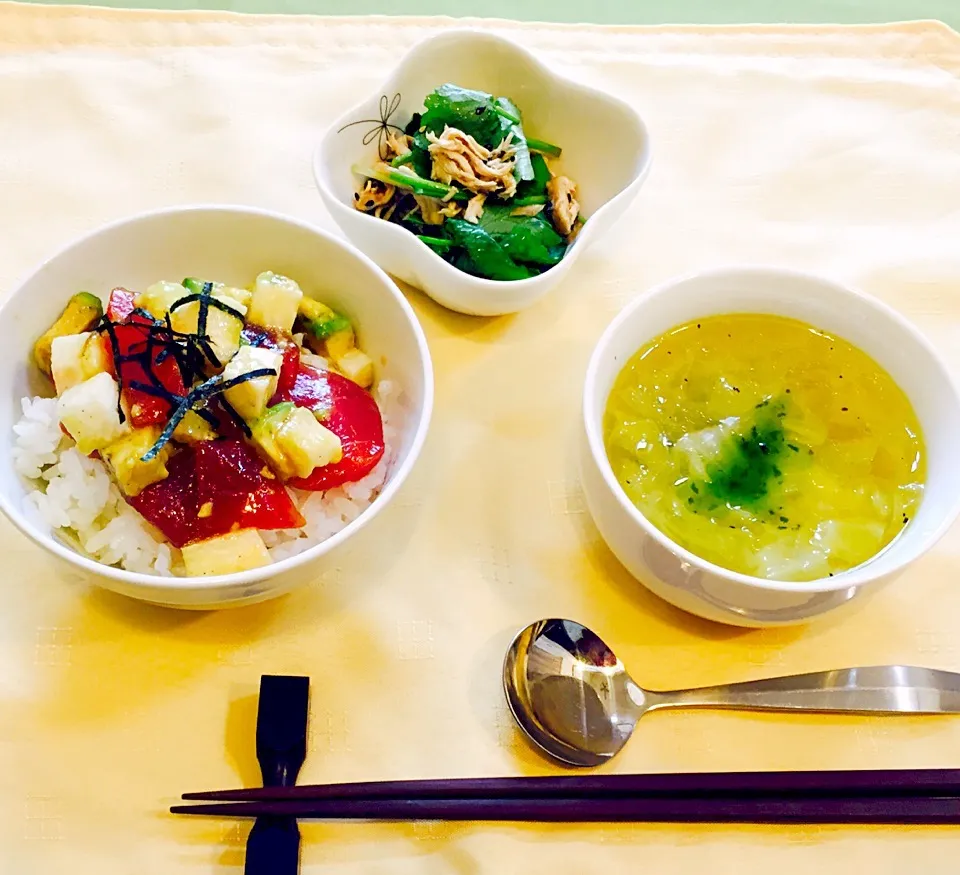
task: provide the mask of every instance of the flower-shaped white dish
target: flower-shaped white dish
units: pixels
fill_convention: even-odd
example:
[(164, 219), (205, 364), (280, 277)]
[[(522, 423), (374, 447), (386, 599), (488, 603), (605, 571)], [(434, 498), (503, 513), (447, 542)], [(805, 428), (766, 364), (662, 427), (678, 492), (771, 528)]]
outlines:
[[(585, 439), (581, 456), (581, 480), (589, 510), (604, 540), (628, 571), (658, 596), (682, 609), (714, 621), (741, 626), (770, 626), (804, 622), (840, 607), (893, 579), (934, 545), (960, 513), (960, 467), (955, 450), (960, 429), (960, 396), (946, 367), (926, 339), (897, 312), (865, 294), (809, 274), (769, 268), (731, 268), (702, 273), (665, 283), (634, 301), (611, 323), (595, 347), (586, 375), (583, 402)], [(656, 527), (634, 505), (616, 479), (603, 441), (603, 418), (612, 386), (627, 360), (654, 337), (689, 320), (729, 313), (767, 313), (801, 320), (842, 337), (873, 357), (893, 378), (912, 403), (924, 435), (927, 471), (922, 502), (906, 528), (884, 549), (860, 565), (830, 577), (800, 582), (769, 580), (728, 570), (705, 560), (678, 545)]]
[[(49, 258), (7, 295), (0, 310), (0, 377), (9, 394), (0, 408), (0, 510), (25, 534), (46, 551), (64, 561), (83, 582), (98, 585), (135, 598), (167, 606), (209, 609), (243, 604), (279, 595), (307, 582), (332, 565), (345, 544), (385, 508), (408, 475), (422, 448), (431, 416), (433, 393), (432, 366), (424, 335), (410, 306), (394, 284), (377, 266), (351, 246), (322, 230), (276, 214), (245, 207), (195, 206), (143, 214), (97, 229)], [(14, 455), (18, 442), (13, 426), (21, 418), (21, 397), (38, 395), (51, 396), (54, 391), (33, 363), (33, 343), (46, 331), (74, 292), (85, 289), (105, 298), (113, 287), (141, 290), (163, 277), (204, 276), (240, 287), (268, 268), (297, 279), (307, 295), (314, 295), (349, 317), (358, 329), (358, 339), (375, 359), (377, 383), (387, 380), (397, 389), (396, 404), (391, 404), (385, 480), (373, 502), (337, 532), (291, 556), (289, 551), (268, 565), (246, 571), (203, 577), (164, 576), (102, 564), (74, 547), (65, 529), (54, 529), (28, 497), (37, 485), (15, 471)]]
[[(650, 147), (646, 127), (637, 112), (623, 101), (560, 76), (514, 42), (481, 31), (453, 30), (421, 42), (408, 53), (393, 74), (374, 94), (330, 125), (314, 155), (314, 173), (321, 197), (339, 226), (352, 242), (392, 276), (420, 288), (444, 307), (467, 314), (490, 316), (515, 312), (534, 304), (562, 280), (585, 248), (600, 239), (635, 198), (650, 168)], [(407, 230), (354, 209), (354, 195), (360, 180), (351, 170), (354, 165), (370, 166), (377, 160), (379, 118), (402, 127), (423, 107), (423, 98), (445, 82), (510, 98), (521, 109), (526, 135), (561, 145), (563, 151), (554, 168), (577, 182), (585, 225), (560, 263), (534, 278), (510, 281), (498, 281), (476, 277), (454, 268)]]

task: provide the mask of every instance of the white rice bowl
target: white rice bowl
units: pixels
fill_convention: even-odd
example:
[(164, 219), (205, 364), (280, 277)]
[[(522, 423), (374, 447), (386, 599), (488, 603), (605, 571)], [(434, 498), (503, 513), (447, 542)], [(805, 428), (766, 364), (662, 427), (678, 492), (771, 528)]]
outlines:
[[(159, 531), (126, 502), (103, 461), (83, 455), (61, 429), (57, 413), (57, 399), (39, 396), (21, 398), (22, 416), (15, 425), (14, 468), (30, 485), (23, 501), (23, 515), (46, 527), (72, 548), (105, 565), (158, 576), (185, 576), (180, 550), (168, 543)], [(360, 516), (377, 498), (388, 477), (398, 441), (401, 410), (395, 382), (380, 379), (373, 392), (383, 419), (385, 452), (375, 467), (364, 479), (322, 492), (287, 489), (306, 522), (300, 529), (259, 530), (274, 562), (291, 557), (325, 541)]]

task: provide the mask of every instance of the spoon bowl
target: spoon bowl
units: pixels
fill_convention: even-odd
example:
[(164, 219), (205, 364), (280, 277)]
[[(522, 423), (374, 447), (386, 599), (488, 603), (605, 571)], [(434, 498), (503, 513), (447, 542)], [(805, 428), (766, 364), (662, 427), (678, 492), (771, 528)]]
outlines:
[(575, 621), (551, 618), (536, 622), (520, 632), (509, 646), (503, 666), (504, 689), (511, 712), (524, 733), (550, 757), (572, 766), (599, 766), (617, 754), (629, 739), (640, 717), (650, 710), (669, 707), (693, 707), (754, 710), (803, 711), (890, 714), (935, 714), (960, 713), (960, 673), (900, 665), (850, 668), (676, 691), (651, 691), (639, 687), (607, 644), (588, 628)]

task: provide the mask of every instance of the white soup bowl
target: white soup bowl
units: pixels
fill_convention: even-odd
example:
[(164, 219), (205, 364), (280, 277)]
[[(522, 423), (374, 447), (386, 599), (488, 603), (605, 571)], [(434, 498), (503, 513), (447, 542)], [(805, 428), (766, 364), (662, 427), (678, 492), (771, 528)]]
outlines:
[[(825, 279), (786, 270), (748, 267), (716, 270), (665, 283), (637, 299), (614, 319), (598, 342), (588, 366), (583, 397), (583, 416), (586, 436), (581, 453), (581, 476), (586, 502), (601, 535), (622, 564), (651, 591), (677, 607), (710, 620), (741, 626), (769, 626), (804, 622), (846, 604), (890, 581), (937, 542), (960, 511), (960, 460), (956, 450), (960, 433), (960, 398), (948, 370), (922, 335), (894, 310), (871, 297)], [(673, 542), (642, 515), (618, 484), (605, 451), (602, 430), (604, 412), (613, 383), (628, 359), (647, 343), (673, 327), (698, 318), (727, 313), (768, 313), (798, 319), (850, 341), (885, 368), (910, 399), (920, 422), (926, 447), (927, 473), (923, 499), (914, 517), (889, 547), (861, 565), (833, 577), (801, 582), (767, 580), (731, 571), (704, 560)]]

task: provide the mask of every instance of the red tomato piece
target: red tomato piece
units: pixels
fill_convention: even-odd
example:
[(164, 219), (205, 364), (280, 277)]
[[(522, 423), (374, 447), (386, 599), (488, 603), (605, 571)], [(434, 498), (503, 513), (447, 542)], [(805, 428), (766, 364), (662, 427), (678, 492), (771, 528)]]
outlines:
[[(163, 389), (173, 394), (184, 395), (185, 389), (179, 369), (173, 357), (169, 355), (161, 359), (163, 347), (158, 344), (148, 366), (146, 355), (149, 335), (144, 326), (150, 325), (153, 321), (136, 313), (135, 294), (121, 287), (111, 291), (106, 315), (114, 325), (113, 330), (120, 356), (124, 359), (120, 364), (119, 373), (123, 399), (133, 425), (137, 427), (166, 423), (172, 411), (172, 404), (165, 399), (144, 391), (130, 388), (130, 383), (134, 381), (150, 385), (158, 381)], [(110, 372), (117, 377), (118, 372), (112, 340), (105, 334), (104, 338), (110, 353)], [(126, 359), (139, 354), (141, 359)]]
[(341, 439), (343, 457), (340, 462), (315, 469), (309, 477), (290, 480), (289, 485), (299, 489), (321, 491), (361, 479), (372, 470), (384, 453), (383, 423), (379, 408), (371, 394), (352, 381), (338, 374), (301, 363), (294, 386), (287, 391), (278, 391), (271, 404), (293, 401), (296, 405), (320, 413), (322, 423)]
[(131, 315), (136, 306), (134, 293), (122, 288), (112, 289), (109, 299), (106, 314), (109, 319), (114, 322), (123, 322)]
[(277, 328), (246, 325), (242, 331), (242, 337), (245, 342), (252, 346), (276, 350), (282, 352), (283, 358), (280, 373), (278, 377), (278, 391), (286, 391), (292, 388), (296, 380), (299, 369), (300, 359), (300, 349), (290, 333)]
[(128, 502), (156, 527), (177, 547), (225, 534), (243, 528), (276, 529), (301, 527), (305, 522), (285, 488), (277, 479), (266, 476), (264, 470), (272, 474), (252, 448), (238, 440), (215, 440), (186, 448), (172, 457), (167, 464), (169, 477), (144, 489), (139, 495), (128, 498)]
[[(150, 325), (152, 321), (133, 313), (125, 323), (116, 325), (113, 330), (122, 360), (118, 366), (115, 360), (111, 369), (119, 375), (123, 396), (132, 424), (136, 427), (166, 423), (171, 414), (173, 406), (169, 400), (130, 386), (133, 381), (150, 386), (159, 381), (162, 388), (173, 395), (185, 395), (185, 389), (180, 371), (173, 356), (161, 357), (164, 347), (160, 344), (154, 344), (149, 363), (146, 356), (149, 334), (145, 326)], [(107, 343), (113, 353), (112, 344)]]

